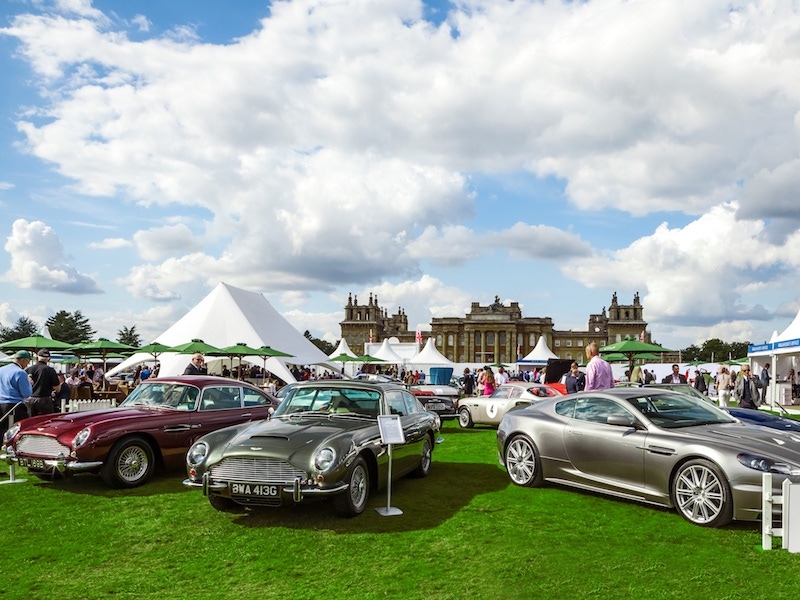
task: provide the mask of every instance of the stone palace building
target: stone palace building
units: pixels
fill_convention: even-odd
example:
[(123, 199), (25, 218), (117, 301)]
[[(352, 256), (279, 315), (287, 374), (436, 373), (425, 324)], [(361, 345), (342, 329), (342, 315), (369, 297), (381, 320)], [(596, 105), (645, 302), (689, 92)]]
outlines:
[[(633, 304), (619, 304), (616, 291), (607, 310), (605, 306), (599, 313), (589, 315), (586, 330), (556, 330), (551, 317), (524, 317), (517, 301), (503, 304), (497, 295), (492, 304), (483, 306), (473, 301), (469, 313), (461, 317), (440, 317), (431, 319), (430, 332), (423, 332), (424, 337), (433, 336), (438, 350), (449, 359), (458, 363), (512, 363), (526, 356), (535, 346), (540, 336), (544, 336), (548, 346), (560, 358), (573, 359), (582, 365), (585, 361), (584, 347), (592, 341), (602, 346), (619, 341), (628, 336), (651, 343), (651, 335), (648, 331), (638, 293), (634, 294)], [(341, 336), (355, 353), (363, 354), (364, 344), (370, 342), (379, 343), (388, 338), (394, 338), (403, 343), (414, 343), (417, 332), (408, 329), (408, 319), (402, 307), (393, 315), (379, 305), (377, 296), (370, 293), (367, 303), (359, 304), (357, 296), (349, 295), (344, 320), (340, 322)]]

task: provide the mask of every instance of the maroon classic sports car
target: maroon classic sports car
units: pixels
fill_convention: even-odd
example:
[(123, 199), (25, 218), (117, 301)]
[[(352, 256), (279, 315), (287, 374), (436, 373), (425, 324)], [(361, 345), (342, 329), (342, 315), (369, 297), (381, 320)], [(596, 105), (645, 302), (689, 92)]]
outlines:
[(107, 485), (114, 487), (136, 487), (150, 479), (156, 467), (170, 468), (183, 467), (187, 450), (195, 440), (212, 431), (241, 423), (269, 418), (280, 403), (276, 398), (247, 383), (219, 377), (203, 376), (176, 376), (148, 380), (138, 385), (119, 407), (110, 409), (45, 415), (22, 420), (10, 429), (2, 440), (7, 460), (16, 462), (38, 477), (49, 480), (82, 472), (99, 473)]

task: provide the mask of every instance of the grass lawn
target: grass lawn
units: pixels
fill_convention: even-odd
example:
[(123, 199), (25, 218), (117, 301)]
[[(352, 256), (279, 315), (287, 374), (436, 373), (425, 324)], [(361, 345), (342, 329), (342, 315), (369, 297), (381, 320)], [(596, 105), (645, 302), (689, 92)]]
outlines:
[[(782, 550), (762, 551), (759, 523), (736, 523), (719, 531), (692, 526), (670, 511), (551, 486), (540, 489), (524, 489), (511, 485), (496, 460), (494, 429), (461, 430), (456, 423), (445, 423), (443, 443), (435, 448), (432, 474), (424, 480), (402, 479), (393, 488), (392, 505), (404, 510), (403, 516), (383, 517), (373, 509), (386, 505), (385, 491), (373, 497), (366, 512), (353, 520), (337, 518), (331, 505), (323, 501), (275, 509), (262, 509), (237, 515), (217, 513), (199, 491), (182, 487), (183, 472), (164, 474), (146, 486), (131, 490), (107, 490), (98, 477), (82, 475), (61, 483), (45, 483), (31, 477), (24, 483), (0, 486), (5, 527), (0, 598), (112, 598), (205, 599), (295, 598), (412, 599), (616, 598), (645, 599), (672, 598), (791, 598), (800, 594), (800, 557)], [(18, 479), (29, 477), (24, 469), (17, 470)]]

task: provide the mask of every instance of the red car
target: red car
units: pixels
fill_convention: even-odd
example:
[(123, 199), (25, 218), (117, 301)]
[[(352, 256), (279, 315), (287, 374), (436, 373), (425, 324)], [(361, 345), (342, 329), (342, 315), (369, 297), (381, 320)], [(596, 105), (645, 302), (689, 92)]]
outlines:
[(258, 388), (245, 382), (210, 376), (176, 376), (147, 380), (137, 386), (119, 407), (110, 409), (46, 415), (25, 419), (14, 425), (4, 436), (3, 444), (7, 460), (16, 462), (38, 477), (49, 480), (82, 472), (99, 473), (106, 484), (113, 487), (136, 487), (151, 479), (156, 467), (176, 468), (183, 467), (187, 450), (197, 439), (210, 432), (233, 425), (270, 418), (280, 401)]

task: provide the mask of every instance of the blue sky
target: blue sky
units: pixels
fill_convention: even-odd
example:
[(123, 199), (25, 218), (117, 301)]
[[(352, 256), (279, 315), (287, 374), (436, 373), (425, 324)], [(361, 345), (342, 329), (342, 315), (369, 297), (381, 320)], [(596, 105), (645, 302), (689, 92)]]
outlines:
[(608, 305), (614, 291), (625, 304), (639, 292), (654, 340), (677, 349), (711, 338), (762, 343), (785, 328), (800, 308), (799, 162), (800, 94), (795, 83), (800, 67), (800, 15), (793, 3), (653, 0), (415, 2), (411, 0), (304, 0), (288, 2), (5, 0), (0, 32), (0, 223), (0, 324), (13, 325), (22, 314), (42, 323), (58, 310), (81, 310), (100, 335), (113, 338), (122, 327), (135, 325), (146, 342), (164, 331), (221, 281), (261, 293), (298, 328), (335, 342), (347, 295), (375, 293), (391, 314), (402, 306), (413, 329), (435, 317), (464, 315), (472, 302), (519, 301), (525, 316), (551, 316), (559, 329), (585, 329), (587, 316)]

